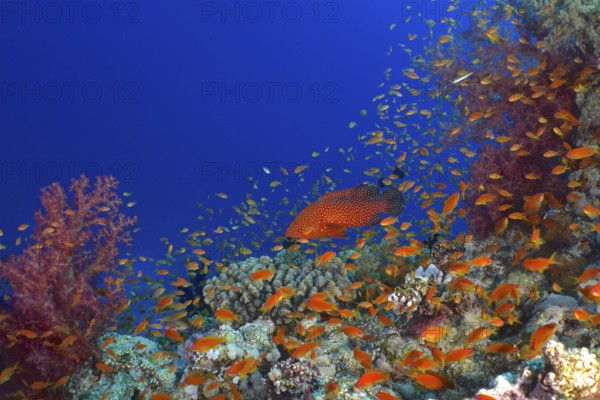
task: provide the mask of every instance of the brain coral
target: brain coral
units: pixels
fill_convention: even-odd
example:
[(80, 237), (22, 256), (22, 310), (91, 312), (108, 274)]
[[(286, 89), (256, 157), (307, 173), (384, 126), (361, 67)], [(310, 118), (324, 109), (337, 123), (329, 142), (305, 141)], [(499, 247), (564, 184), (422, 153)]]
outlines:
[[(261, 309), (266, 301), (271, 296), (281, 287), (288, 286), (295, 290), (294, 296), (281, 302), (271, 310), (268, 314), (278, 325), (287, 322), (283, 317), (288, 313), (297, 311), (303, 304), (304, 300), (316, 293), (326, 291), (335, 296), (341, 295), (343, 289), (351, 284), (344, 269), (344, 263), (337, 257), (326, 263), (316, 265), (313, 260), (305, 261), (299, 268), (294, 268), (285, 262), (285, 251), (281, 251), (273, 260), (269, 257), (251, 258), (238, 264), (231, 264), (227, 270), (207, 282), (203, 291), (206, 302), (214, 311), (220, 308), (227, 308), (239, 315), (241, 324), (255, 320), (262, 314)], [(273, 269), (274, 276), (271, 280), (253, 281), (249, 278), (253, 273), (262, 269)], [(225, 289), (227, 284), (235, 286), (238, 290)]]

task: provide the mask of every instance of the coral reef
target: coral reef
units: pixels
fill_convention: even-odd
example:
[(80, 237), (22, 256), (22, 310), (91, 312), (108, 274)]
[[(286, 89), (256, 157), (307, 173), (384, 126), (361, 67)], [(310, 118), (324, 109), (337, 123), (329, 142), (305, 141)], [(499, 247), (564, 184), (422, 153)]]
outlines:
[[(183, 400), (230, 399), (304, 399), (369, 400), (394, 396), (417, 400), (473, 398), (477, 391), (502, 399), (580, 399), (600, 396), (600, 207), (600, 112), (598, 58), (600, 5), (590, 0), (524, 2), (512, 0), (485, 9), (473, 8), (465, 31), (453, 17), (428, 22), (429, 34), (408, 34), (409, 42), (421, 36), (429, 45), (402, 74), (415, 82), (443, 84), (446, 92), (411, 87), (403, 82), (380, 86), (384, 92), (376, 96), (378, 130), (359, 136), (366, 149), (379, 149), (364, 158), (382, 161), (363, 172), (382, 186), (393, 186), (408, 173), (398, 187), (416, 207), (409, 213), (385, 218), (351, 238), (286, 239), (265, 198), (256, 201), (248, 194), (228, 224), (223, 212), (206, 207), (206, 213), (219, 218), (219, 227), (184, 228), (186, 246), (162, 237), (168, 260), (156, 260), (157, 271), (139, 270), (138, 277), (125, 280), (130, 261), (117, 259), (119, 247), (130, 240), (127, 229), (134, 221), (119, 213), (114, 180), (101, 177), (93, 188), (84, 177), (72, 183), (72, 202), (57, 184), (45, 189), (35, 231), (22, 257), (12, 257), (0, 264), (0, 270), (8, 285), (0, 307), (0, 359), (13, 366), (0, 371), (0, 388), (23, 397), (66, 397), (80, 399), (139, 399), (161, 394)], [(144, 313), (132, 336), (105, 332), (136, 325), (107, 326), (129, 305), (123, 288), (149, 285), (133, 297)], [(443, 96), (443, 105), (409, 100), (421, 94)], [(273, 238), (274, 256), (248, 257), (266, 248), (265, 238)], [(301, 175), (308, 164), (281, 170), (285, 176)], [(352, 161), (360, 150), (339, 148), (339, 153)], [(238, 233), (253, 226), (252, 239)], [(334, 186), (339, 182), (326, 175), (322, 181)], [(312, 190), (318, 198), (321, 183), (316, 181)], [(452, 175), (437, 182), (435, 173)], [(394, 168), (387, 178), (382, 164)], [(386, 68), (386, 80), (398, 69)], [(269, 191), (283, 184), (272, 180)], [(147, 331), (153, 340), (137, 336)], [(287, 196), (280, 204), (290, 206)]]
[[(393, 291), (388, 297), (391, 309), (397, 314), (403, 314), (405, 318), (415, 311), (421, 303), (435, 279), (428, 280), (429, 275), (424, 275), (427, 270), (435, 276), (440, 272), (434, 265), (432, 269), (428, 267), (425, 271), (423, 268), (419, 267), (415, 273), (415, 277), (411, 277), (410, 275), (406, 275), (404, 284), (402, 285), (395, 286)], [(423, 275), (425, 279), (422, 279)]]
[[(226, 271), (211, 279), (207, 282), (203, 291), (206, 301), (213, 310), (224, 308), (230, 309), (240, 317), (240, 323), (252, 321), (263, 315), (261, 309), (268, 298), (274, 294), (278, 288), (287, 286), (295, 290), (294, 297), (283, 301), (272, 309), (267, 315), (273, 319), (278, 325), (287, 321), (286, 314), (297, 311), (301, 308), (305, 299), (318, 292), (328, 292), (334, 296), (342, 295), (342, 290), (351, 283), (346, 274), (341, 260), (337, 258), (321, 265), (316, 265), (313, 260), (305, 261), (297, 270), (284, 262), (284, 252), (280, 252), (274, 260), (266, 256), (258, 258), (251, 258), (238, 264), (232, 264)], [(250, 279), (250, 275), (261, 269), (272, 269), (275, 275), (271, 280), (254, 281)], [(237, 290), (224, 289), (228, 283), (234, 284)]]
[(311, 388), (315, 388), (319, 381), (319, 372), (314, 362), (302, 360), (295, 358), (289, 358), (278, 362), (273, 366), (268, 374), (269, 382), (267, 386), (266, 400), (291, 400), (299, 398), (303, 393), (310, 393)]
[(549, 341), (544, 348), (544, 358), (546, 362), (547, 368), (545, 375), (541, 382), (542, 386), (548, 391), (566, 398), (584, 398), (593, 394), (600, 392), (600, 364), (595, 354), (590, 353), (586, 348), (566, 350), (562, 343), (554, 341)]
[(551, 339), (543, 348), (543, 358), (544, 362), (542, 366), (537, 366), (532, 363), (525, 367), (519, 378), (513, 383), (502, 377), (496, 378), (493, 389), (479, 391), (479, 393), (490, 395), (501, 399), (508, 398), (517, 400), (536, 399), (577, 399), (592, 398), (600, 392), (600, 364), (596, 354), (592, 353), (586, 348), (565, 349), (564, 344)]
[(71, 200), (59, 184), (55, 183), (43, 189), (41, 199), (43, 210), (35, 212), (36, 225), (30, 241), (21, 256), (12, 256), (0, 264), (0, 275), (9, 283), (8, 303), (1, 307), (0, 312), (8, 316), (0, 324), (0, 354), (5, 363), (18, 360), (21, 366), (12, 382), (54, 381), (73, 372), (77, 365), (92, 356), (100, 357), (98, 340), (126, 302), (123, 277), (127, 269), (117, 259), (121, 244), (127, 244), (131, 241), (128, 230), (136, 221), (119, 212), (121, 201), (115, 192), (117, 181), (111, 177), (98, 177), (93, 187), (85, 176), (73, 180), (70, 188)]
[[(233, 329), (230, 325), (224, 324), (200, 334), (193, 335), (183, 346), (182, 355), (185, 364), (184, 377), (191, 372), (200, 372), (203, 376), (223, 377), (226, 370), (237, 362), (252, 357), (260, 361), (260, 370), (267, 370), (278, 361), (281, 355), (272, 339), (275, 329), (274, 324), (269, 319), (260, 318), (252, 322), (244, 324), (237, 330)], [(266, 379), (257, 372), (244, 379), (234, 376), (233, 381), (244, 394), (244, 399), (260, 398), (264, 395)], [(204, 353), (193, 351), (191, 347), (193, 342), (207, 336), (215, 336), (224, 338), (224, 342), (219, 346)], [(184, 391), (194, 399), (198, 394), (199, 388), (194, 385), (184, 385)], [(206, 395), (219, 392), (217, 387), (209, 393), (203, 393)]]
[[(600, 113), (597, 111), (600, 107), (600, 94), (596, 91), (586, 91), (584, 92), (577, 93), (576, 100), (578, 108), (581, 110), (581, 114), (579, 118), (583, 126), (590, 127), (597, 130), (600, 126)], [(579, 135), (577, 142), (578, 146), (591, 145), (594, 138), (592, 134)]]
[(85, 400), (100, 399), (104, 393), (109, 393), (107, 400), (115, 400), (135, 398), (145, 391), (150, 396), (155, 393), (168, 392), (174, 394), (178, 393), (176, 375), (173, 367), (175, 359), (172, 355), (161, 350), (155, 342), (145, 338), (126, 335), (111, 334), (103, 336), (102, 341), (111, 343), (103, 349), (103, 357), (101, 361), (104, 369), (100, 370), (99, 365), (79, 369), (70, 379), (65, 389), (68, 398)]
[(534, 11), (533, 15), (543, 16), (543, 18), (534, 18), (536, 36), (545, 43), (543, 48), (556, 54), (561, 54), (567, 49), (589, 57), (595, 57), (597, 62), (600, 57), (600, 13), (600, 4), (594, 0), (584, 0), (558, 1), (534, 0), (526, 3), (521, 1), (517, 2)]
[[(397, 245), (397, 241), (393, 240), (381, 240), (381, 242), (377, 243), (373, 246), (363, 248), (358, 259), (354, 260), (354, 264), (358, 267), (355, 271), (351, 271), (349, 275), (353, 281), (361, 281), (365, 276), (373, 278), (378, 278), (387, 283), (390, 279), (390, 277), (386, 275), (381, 267), (391, 264), (393, 261), (389, 250)], [(358, 254), (357, 250), (349, 250), (342, 253), (349, 257), (353, 254)], [(400, 276), (397, 278), (404, 278)]]

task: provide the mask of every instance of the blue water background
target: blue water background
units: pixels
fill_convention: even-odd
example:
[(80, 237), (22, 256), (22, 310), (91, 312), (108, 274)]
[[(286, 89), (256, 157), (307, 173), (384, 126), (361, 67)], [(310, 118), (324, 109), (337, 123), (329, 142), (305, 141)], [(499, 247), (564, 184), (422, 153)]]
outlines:
[[(166, 252), (159, 237), (175, 237), (182, 228), (198, 229), (205, 223), (196, 218), (203, 213), (196, 203), (202, 202), (228, 213), (251, 192), (254, 199), (271, 196), (270, 182), (285, 179), (278, 168), (312, 163), (306, 179), (316, 179), (326, 168), (335, 168), (329, 175), (343, 180), (339, 188), (376, 180), (361, 173), (376, 164), (375, 160), (364, 161), (364, 150), (351, 166), (352, 174), (341, 172), (346, 166), (337, 148), (365, 147), (355, 139), (376, 128), (375, 104), (370, 100), (382, 92), (383, 71), (391, 66), (398, 84), (405, 79), (400, 72), (411, 65), (410, 55), (397, 45), (411, 33), (419, 36), (409, 44), (418, 52), (430, 28), (423, 19), (457, 15), (446, 11), (449, 2), (343, 1), (258, 2), (214, 1), (77, 2), (68, 4), (48, 2), (3, 2), (0, 29), (1, 79), (0, 117), (0, 226), (4, 231), (5, 255), (11, 252), (19, 224), (33, 223), (33, 211), (39, 208), (39, 189), (57, 180), (65, 185), (77, 175), (114, 174), (121, 182), (120, 191), (134, 193), (126, 201), (137, 201), (136, 206), (124, 210), (139, 217), (140, 232), (135, 235), (136, 253), (159, 258)], [(311, 188), (305, 184), (299, 191), (288, 194), (293, 202)], [(274, 201), (265, 206), (273, 213), (286, 208)], [(212, 227), (228, 224), (230, 218), (217, 216)], [(283, 215), (279, 236), (292, 217)], [(229, 200), (213, 198), (216, 192), (228, 193)], [(359, 116), (360, 109), (369, 110), (366, 119)], [(356, 129), (348, 129), (349, 121), (358, 121)], [(251, 189), (257, 179), (260, 190)], [(439, 32), (446, 28), (439, 25), (433, 28)], [(394, 57), (385, 56), (392, 47)], [(418, 15), (419, 7), (429, 12)], [(322, 154), (312, 159), (313, 150)], [(263, 165), (273, 173), (265, 174)]]

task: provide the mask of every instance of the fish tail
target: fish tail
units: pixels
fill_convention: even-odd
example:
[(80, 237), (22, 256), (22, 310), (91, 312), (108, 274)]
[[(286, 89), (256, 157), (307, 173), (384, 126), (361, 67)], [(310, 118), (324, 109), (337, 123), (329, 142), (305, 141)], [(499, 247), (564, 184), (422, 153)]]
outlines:
[(404, 207), (404, 199), (402, 193), (397, 189), (393, 187), (388, 187), (383, 193), (380, 200), (382, 201), (383, 205), (383, 212), (393, 216), (397, 216), (403, 211)]

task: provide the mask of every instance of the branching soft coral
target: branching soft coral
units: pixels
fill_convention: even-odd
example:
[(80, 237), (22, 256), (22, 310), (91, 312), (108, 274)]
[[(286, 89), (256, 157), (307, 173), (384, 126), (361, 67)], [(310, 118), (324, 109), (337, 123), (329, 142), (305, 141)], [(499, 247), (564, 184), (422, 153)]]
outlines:
[[(120, 246), (130, 244), (131, 238), (128, 229), (136, 220), (118, 212), (121, 201), (115, 192), (117, 181), (111, 177), (98, 177), (93, 187), (85, 176), (73, 180), (70, 188), (71, 200), (59, 184), (55, 183), (42, 190), (41, 201), (43, 209), (35, 212), (36, 226), (28, 244), (21, 255), (11, 257), (0, 264), (0, 277), (8, 282), (10, 300), (1, 312), (8, 317), (0, 323), (0, 356), (5, 363), (19, 361), (19, 370), (12, 380), (13, 386), (34, 381), (53, 381), (72, 372), (78, 363), (99, 354), (98, 340), (126, 302), (123, 285), (124, 267), (119, 265), (117, 258)], [(15, 391), (23, 388), (12, 387)]]
[[(501, 226), (502, 220), (512, 213), (522, 210), (524, 197), (549, 191), (555, 197), (563, 198), (566, 193), (567, 186), (562, 177), (544, 173), (544, 171), (550, 171), (556, 163), (535, 152), (527, 155), (522, 162), (506, 147), (495, 147), (485, 143), (478, 154), (478, 159), (473, 164), (473, 172), (470, 178), (468, 187), (465, 193), (465, 199), (467, 203), (472, 204), (484, 193), (480, 188), (485, 188), (485, 193), (491, 193), (496, 195), (493, 201), (485, 205), (476, 205), (474, 210), (469, 213), (469, 227), (480, 237), (484, 237), (493, 232), (498, 232), (497, 224)], [(528, 174), (544, 175), (544, 179), (528, 179), (524, 177)], [(494, 173), (503, 177), (495, 183), (490, 177)], [(510, 205), (510, 208), (505, 209), (506, 205)], [(512, 224), (515, 220), (510, 220)]]
[[(478, 143), (478, 157), (473, 166), (471, 175), (466, 178), (467, 187), (465, 199), (470, 211), (467, 221), (474, 232), (484, 236), (492, 232), (497, 223), (512, 213), (522, 211), (524, 197), (542, 193), (551, 193), (554, 199), (564, 200), (568, 189), (562, 177), (570, 167), (568, 160), (561, 156), (569, 146), (573, 147), (573, 137), (580, 124), (577, 118), (580, 113), (575, 100), (577, 94), (588, 90), (595, 70), (575, 54), (564, 53), (559, 56), (544, 50), (542, 42), (536, 40), (536, 32), (531, 31), (531, 25), (520, 22), (525, 18), (512, 8), (505, 6), (488, 15), (473, 13), (475, 20), (465, 32), (455, 32), (455, 40), (433, 46), (428, 53), (432, 74), (441, 82), (453, 82), (459, 77), (466, 77), (457, 84), (450, 84), (448, 89), (454, 105), (461, 116), (456, 126), (447, 132), (448, 142)], [(494, 200), (485, 204), (475, 205), (476, 200), (485, 193), (492, 195)]]

